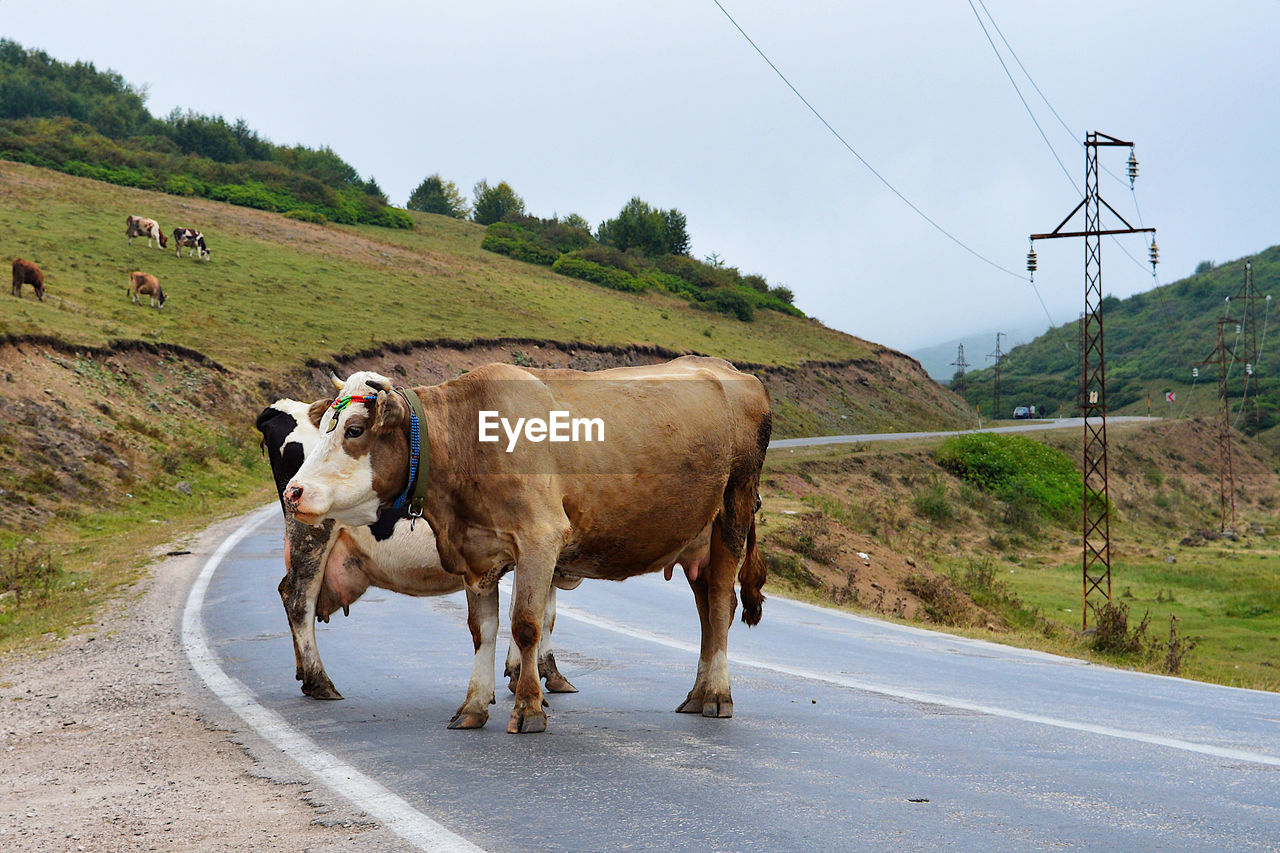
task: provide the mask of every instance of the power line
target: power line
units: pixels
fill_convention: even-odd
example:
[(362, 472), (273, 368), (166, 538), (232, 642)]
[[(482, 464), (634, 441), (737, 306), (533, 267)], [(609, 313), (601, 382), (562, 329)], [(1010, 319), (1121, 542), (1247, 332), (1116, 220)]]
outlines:
[[(1079, 190), (1079, 186), (1076, 183), (1042, 128), (1009, 70), (1008, 67), (991, 37), (982, 19), (973, 3), (973, 0), (969, 0), (969, 4), (971, 9), (995, 55), (1016, 93), (1023, 106), (1055, 160), (1069, 181), (1075, 189)], [(1014, 53), (1010, 47), (1010, 54)], [(1005, 41), (1007, 48), (1009, 42)], [(1025, 67), (1022, 72), (1026, 74)], [(982, 8), (986, 11), (985, 4)], [(1020, 61), (1018, 67), (1022, 67)], [(991, 14), (987, 11), (989, 18)], [(1004, 40), (1002, 33), (1001, 35), (1002, 40)], [(1042, 100), (1044, 95), (1041, 93)], [(992, 21), (994, 27), (994, 19)], [(1029, 75), (1026, 76), (1030, 79)]]
[[(973, 4), (973, 0), (969, 0), (969, 4), (985, 36), (1002, 68), (1035, 126), (1074, 189), (1079, 191), (1079, 187), (1065, 166), (1027, 102), (976, 9)], [(1046, 106), (1066, 132), (1074, 137), (1074, 133), (1036, 83), (999, 27), (983, 0), (977, 0), (1000, 39), (1024, 75)], [(1153, 264), (1151, 275), (1158, 299), (1166, 320), (1172, 321), (1173, 317), (1163, 293), (1156, 270)], [(1112, 236), (1112, 241), (1117, 248), (1137, 266), (1145, 270), (1145, 265), (1131, 254), (1116, 236)], [(1130, 190), (1140, 227), (1145, 227), (1132, 180), (1129, 182)], [(1123, 180), (1109, 170), (1105, 165), (1099, 164), (1100, 169), (1119, 182)], [(1035, 295), (1040, 296), (1037, 288)]]
[(735, 28), (792, 92), (856, 159), (889, 190), (936, 230), (955, 244), (976, 258), (996, 269), (1016, 278), (1026, 280), (1023, 276), (988, 258), (959, 239), (926, 214), (895, 187), (860, 154), (851, 145), (800, 92), (770, 59), (718, 0), (712, 0)]

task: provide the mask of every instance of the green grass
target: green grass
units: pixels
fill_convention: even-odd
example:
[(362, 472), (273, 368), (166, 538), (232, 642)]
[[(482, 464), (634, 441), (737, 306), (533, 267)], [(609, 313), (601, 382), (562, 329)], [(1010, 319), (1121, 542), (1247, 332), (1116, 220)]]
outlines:
[[(1183, 676), (1230, 685), (1272, 690), (1280, 689), (1280, 573), (1275, 552), (1253, 553), (1243, 550), (1180, 550), (1176, 563), (1138, 561), (1112, 564), (1112, 601), (1129, 605), (1131, 627), (1149, 611), (1151, 618), (1149, 633), (1162, 640), (1168, 637), (1171, 616), (1177, 616), (1177, 634), (1195, 640), (1198, 646), (1184, 659)], [(1082, 600), (1081, 565), (1077, 561), (1051, 568), (1006, 570), (1003, 580), (1031, 607), (1040, 609), (1046, 617), (1079, 629)]]
[[(764, 364), (796, 364), (804, 360), (866, 358), (874, 353), (871, 345), (808, 320), (764, 311), (752, 324), (690, 308), (681, 298), (654, 293), (620, 294), (481, 250), (484, 228), (444, 217), (416, 213), (417, 229), (405, 232), (366, 226), (309, 225), (272, 214), (70, 178), (19, 164), (0, 162), (0, 257), (25, 257), (43, 267), (50, 297), (43, 306), (28, 298), (0, 315), (0, 334), (56, 334), (76, 343), (101, 344), (118, 337), (179, 344), (201, 352), (228, 367), (274, 372), (296, 366), (304, 357), (354, 352), (379, 344), (447, 337), (461, 339), (509, 336), (606, 344), (649, 344)], [(123, 221), (129, 212), (153, 216), (167, 232), (179, 224), (204, 231), (214, 257), (208, 264), (125, 242)], [(157, 274), (170, 300), (161, 314), (131, 305), (125, 293), (128, 271), (138, 269)]]

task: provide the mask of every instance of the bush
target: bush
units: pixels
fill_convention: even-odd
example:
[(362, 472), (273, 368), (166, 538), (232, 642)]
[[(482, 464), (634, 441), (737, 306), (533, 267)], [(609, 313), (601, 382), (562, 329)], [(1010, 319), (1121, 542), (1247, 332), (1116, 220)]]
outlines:
[(559, 256), (552, 266), (553, 270), (561, 274), (593, 282), (612, 289), (627, 292), (640, 292), (648, 289), (647, 283), (621, 270), (598, 264), (581, 257), (576, 253)]
[(719, 289), (711, 292), (699, 300), (696, 305), (707, 310), (732, 316), (743, 322), (754, 322), (754, 309), (747, 297), (736, 289)]
[(1069, 523), (1078, 518), (1082, 511), (1083, 484), (1081, 475), (1072, 461), (1062, 452), (1025, 437), (982, 433), (955, 436), (946, 440), (935, 454), (936, 461), (950, 473), (991, 493), (1012, 507), (1032, 507), (1042, 515), (1060, 523)]
[(913, 506), (917, 515), (937, 524), (947, 523), (953, 519), (954, 512), (945, 487), (941, 482), (935, 481), (930, 486), (915, 493), (913, 497)]
[(285, 217), (299, 221), (323, 225), (329, 220), (322, 214), (312, 210), (295, 209), (284, 213)]
[(552, 266), (560, 255), (542, 248), (527, 241), (516, 238), (503, 237), (491, 232), (486, 234), (481, 243), (482, 249), (505, 255), (517, 260), (548, 266)]

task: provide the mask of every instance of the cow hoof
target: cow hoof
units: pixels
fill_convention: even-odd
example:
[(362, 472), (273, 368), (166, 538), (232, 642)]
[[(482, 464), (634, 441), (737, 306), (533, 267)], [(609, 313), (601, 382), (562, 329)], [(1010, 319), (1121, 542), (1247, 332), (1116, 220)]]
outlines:
[(555, 672), (548, 675), (545, 680), (545, 688), (548, 692), (557, 693), (576, 693), (580, 691), (559, 672)]
[(547, 714), (540, 709), (536, 711), (527, 711), (523, 713), (519, 711), (513, 711), (507, 730), (510, 733), (536, 733), (545, 732), (547, 724)]
[(488, 711), (476, 712), (466, 712), (459, 710), (453, 717), (448, 725), (448, 729), (479, 729), (486, 725), (488, 718)]
[(728, 697), (724, 697), (718, 700), (712, 699), (704, 702), (701, 708), (701, 713), (703, 717), (722, 718), (731, 718), (733, 715), (733, 706), (732, 699)]
[(675, 709), (677, 713), (702, 713), (703, 709), (703, 704), (701, 692), (691, 690), (686, 699), (682, 704)]
[(325, 678), (323, 680), (312, 682), (304, 682), (302, 686), (302, 692), (306, 695), (314, 699), (321, 700), (341, 700), (345, 697), (337, 690), (329, 679)]

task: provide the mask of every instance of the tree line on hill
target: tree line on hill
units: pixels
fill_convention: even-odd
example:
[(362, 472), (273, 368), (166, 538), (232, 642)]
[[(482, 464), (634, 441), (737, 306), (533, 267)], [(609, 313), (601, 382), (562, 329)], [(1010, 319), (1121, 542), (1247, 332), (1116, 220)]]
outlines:
[(771, 286), (762, 275), (744, 275), (715, 255), (700, 261), (691, 257), (686, 215), (677, 209), (659, 209), (634, 196), (615, 217), (601, 222), (593, 233), (588, 222), (578, 214), (543, 219), (527, 213), (523, 199), (504, 181), (492, 186), (485, 179), (473, 186), (473, 200), (469, 206), (454, 182), (433, 173), (410, 194), (408, 209), (475, 221), (488, 227), (481, 247), (519, 260), (550, 267), (557, 272), (625, 292), (661, 291), (680, 296), (695, 307), (736, 317), (743, 321), (754, 321), (756, 308), (804, 317), (793, 304), (794, 294), (787, 286)]
[(145, 105), (145, 92), (111, 71), (98, 71), (91, 62), (63, 63), (38, 50), (27, 50), (12, 40), (0, 39), (0, 157), (108, 182), (185, 196), (197, 196), (282, 213), (297, 219), (413, 228), (411, 216), (391, 206), (374, 178), (365, 179), (328, 147), (280, 146), (262, 138), (241, 119), (231, 124), (225, 118), (175, 110), (162, 119), (152, 116)]

